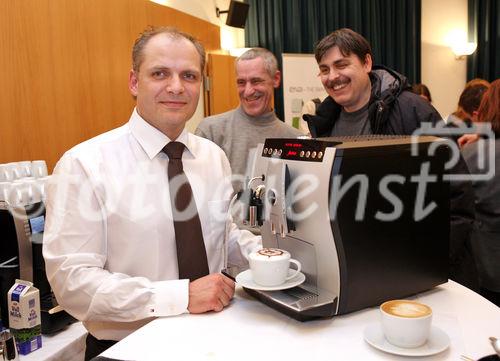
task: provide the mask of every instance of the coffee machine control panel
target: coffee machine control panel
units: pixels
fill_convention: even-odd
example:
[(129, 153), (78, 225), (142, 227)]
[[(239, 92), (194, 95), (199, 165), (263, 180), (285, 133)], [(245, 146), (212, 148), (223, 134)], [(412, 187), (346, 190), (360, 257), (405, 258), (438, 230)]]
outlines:
[(265, 141), (262, 153), (262, 157), (292, 160), (314, 162), (322, 162), (327, 147), (333, 147), (336, 145), (341, 144), (341, 142), (323, 141), (308, 139), (276, 139), (270, 138)]

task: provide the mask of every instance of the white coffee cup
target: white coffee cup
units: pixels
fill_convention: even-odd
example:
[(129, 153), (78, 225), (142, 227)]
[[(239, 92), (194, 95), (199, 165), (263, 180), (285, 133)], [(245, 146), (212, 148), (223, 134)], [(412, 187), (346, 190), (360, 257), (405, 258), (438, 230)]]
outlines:
[(43, 160), (35, 160), (31, 162), (32, 172), (33, 176), (37, 178), (42, 178), (48, 176), (48, 172), (46, 162)]
[[(275, 286), (280, 285), (297, 276), (301, 269), (301, 265), (299, 261), (292, 259), (290, 253), (285, 250), (274, 248), (264, 248), (249, 255), (249, 263), (252, 275), (253, 281), (258, 284), (264, 286)], [(290, 268), (290, 263), (295, 264), (297, 269), (291, 275), (287, 275)]]
[(17, 162), (17, 165), (20, 178), (31, 177), (32, 177), (32, 162), (30, 161), (21, 161)]
[(432, 321), (432, 309), (426, 305), (415, 301), (407, 300), (393, 300), (383, 303), (380, 307), (381, 319), (383, 332), (388, 342), (396, 346), (404, 348), (414, 348), (419, 347), (426, 343), (429, 335)]
[(9, 198), (11, 186), (12, 183), (10, 182), (0, 182), (0, 201), (9, 201)]

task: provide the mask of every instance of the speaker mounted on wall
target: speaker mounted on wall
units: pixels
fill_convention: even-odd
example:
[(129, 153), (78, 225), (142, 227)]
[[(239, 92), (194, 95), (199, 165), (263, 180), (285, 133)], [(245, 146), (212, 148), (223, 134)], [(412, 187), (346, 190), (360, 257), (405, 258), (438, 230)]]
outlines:
[(243, 28), (245, 27), (246, 20), (248, 15), (249, 4), (242, 2), (231, 0), (229, 10), (221, 11), (217, 6), (216, 11), (217, 17), (220, 17), (220, 14), (227, 13), (226, 25), (234, 27)]

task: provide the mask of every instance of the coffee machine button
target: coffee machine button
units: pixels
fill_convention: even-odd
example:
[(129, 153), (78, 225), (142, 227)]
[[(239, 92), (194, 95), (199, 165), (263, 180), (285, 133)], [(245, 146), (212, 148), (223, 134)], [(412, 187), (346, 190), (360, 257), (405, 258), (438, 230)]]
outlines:
[(305, 152), (303, 151), (300, 152), (300, 157), (304, 157)]
[(321, 159), (323, 155), (324, 154), (320, 151), (319, 153), (318, 151), (318, 159)]
[(305, 158), (309, 158), (310, 156), (310, 151), (307, 151), (305, 156), (307, 157)]
[(316, 151), (313, 151), (311, 154), (311, 156), (313, 159), (316, 158)]
[(264, 148), (264, 154), (266, 155), (268, 151), (268, 148)]
[(279, 149), (278, 152), (278, 156), (281, 156), (282, 153), (282, 149)]

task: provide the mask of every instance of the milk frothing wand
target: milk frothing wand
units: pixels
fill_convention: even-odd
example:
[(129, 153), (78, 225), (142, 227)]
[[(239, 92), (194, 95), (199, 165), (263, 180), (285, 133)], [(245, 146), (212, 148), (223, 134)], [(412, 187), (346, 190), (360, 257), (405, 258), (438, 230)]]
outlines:
[[(223, 270), (227, 271), (228, 263), (228, 240), (227, 240), (229, 233), (228, 225), (232, 222), (228, 222), (227, 218), (226, 217), (225, 224), (225, 229), (223, 241)], [(238, 193), (236, 193), (232, 198), (229, 205), (228, 210), (229, 215), (233, 214), (232, 213), (232, 209), (235, 203), (238, 198)]]

